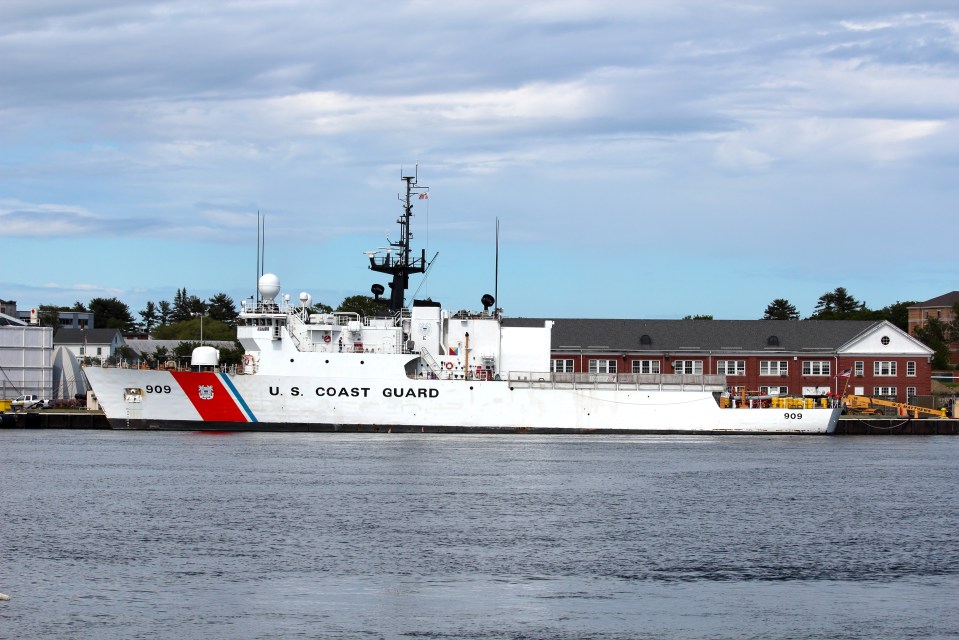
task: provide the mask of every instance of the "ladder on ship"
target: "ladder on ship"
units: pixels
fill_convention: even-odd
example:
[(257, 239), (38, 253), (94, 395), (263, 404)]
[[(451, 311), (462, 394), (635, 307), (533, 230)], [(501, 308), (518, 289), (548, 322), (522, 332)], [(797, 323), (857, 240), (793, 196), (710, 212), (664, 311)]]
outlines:
[(426, 365), (429, 372), (433, 374), (434, 377), (439, 378), (439, 375), (442, 370), (440, 365), (429, 351), (430, 350), (424, 348), (420, 352), (421, 359)]

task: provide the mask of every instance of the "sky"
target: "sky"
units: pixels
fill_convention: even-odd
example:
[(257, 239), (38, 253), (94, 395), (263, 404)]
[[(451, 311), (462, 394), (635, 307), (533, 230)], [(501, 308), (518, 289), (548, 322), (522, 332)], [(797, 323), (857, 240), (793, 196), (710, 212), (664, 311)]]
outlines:
[(959, 288), (959, 5), (953, 0), (759, 2), (711, 0), (270, 1), (3, 0), (0, 13), (0, 297), (22, 308), (117, 297), (138, 317), (147, 301), (173, 300), (178, 288), (204, 299), (224, 292), (238, 302), (255, 294), (258, 215), (265, 217), (264, 266), (295, 301), (302, 291), (331, 306), (386, 280), (369, 270), (366, 252), (397, 238), (402, 172), (415, 168), (430, 197), (414, 204), (413, 247), (433, 260), (426, 278), (414, 276), (407, 299), (430, 297), (451, 309), (481, 309), (481, 295), (494, 292), (507, 317), (539, 317), (756, 319), (774, 299), (785, 298), (806, 318), (822, 295), (841, 287), (874, 310), (902, 301), (923, 301)]

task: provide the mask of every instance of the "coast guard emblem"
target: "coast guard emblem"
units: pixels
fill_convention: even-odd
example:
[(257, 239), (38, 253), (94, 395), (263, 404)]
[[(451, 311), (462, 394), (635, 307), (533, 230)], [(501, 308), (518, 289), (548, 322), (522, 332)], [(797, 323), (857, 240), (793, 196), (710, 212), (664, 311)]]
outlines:
[(212, 385), (199, 385), (198, 389), (199, 393), (199, 398), (204, 400), (208, 400), (213, 399), (214, 394)]

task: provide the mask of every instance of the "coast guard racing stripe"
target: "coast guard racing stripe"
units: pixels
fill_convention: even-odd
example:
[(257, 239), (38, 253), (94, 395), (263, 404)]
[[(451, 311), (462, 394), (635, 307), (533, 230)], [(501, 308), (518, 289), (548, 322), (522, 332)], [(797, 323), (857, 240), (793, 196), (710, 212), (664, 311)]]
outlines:
[(231, 394), (223, 385), (216, 373), (212, 372), (171, 372), (174, 378), (205, 422), (247, 422), (248, 418), (237, 405)]

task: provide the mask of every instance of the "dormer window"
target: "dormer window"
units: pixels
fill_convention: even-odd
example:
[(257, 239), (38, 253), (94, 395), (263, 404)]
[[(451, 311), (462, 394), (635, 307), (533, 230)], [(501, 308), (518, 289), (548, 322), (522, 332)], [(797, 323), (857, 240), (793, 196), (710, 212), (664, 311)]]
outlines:
[(767, 338), (767, 345), (770, 346), (780, 346), (780, 341), (777, 335), (772, 335)]
[(652, 340), (650, 336), (647, 334), (643, 334), (640, 338), (640, 344), (644, 346), (649, 346), (652, 344)]

